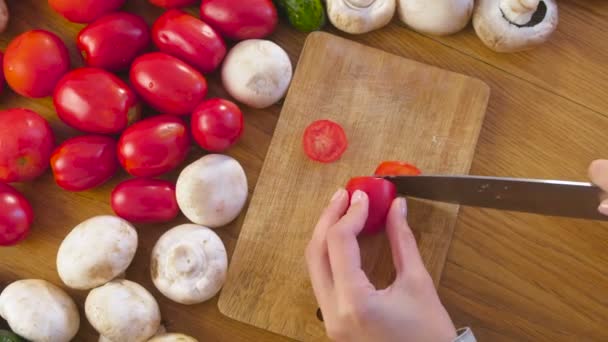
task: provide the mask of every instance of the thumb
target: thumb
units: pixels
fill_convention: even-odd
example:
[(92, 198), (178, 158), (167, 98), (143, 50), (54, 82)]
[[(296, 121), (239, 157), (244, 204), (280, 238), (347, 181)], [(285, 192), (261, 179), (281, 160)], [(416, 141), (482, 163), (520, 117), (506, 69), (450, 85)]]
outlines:
[(398, 278), (403, 276), (408, 273), (415, 272), (426, 271), (422, 258), (419, 252), (415, 237), (406, 219), (407, 213), (407, 204), (405, 198), (396, 198), (393, 202), (387, 217), (387, 224), (386, 229), (391, 248), (393, 261)]

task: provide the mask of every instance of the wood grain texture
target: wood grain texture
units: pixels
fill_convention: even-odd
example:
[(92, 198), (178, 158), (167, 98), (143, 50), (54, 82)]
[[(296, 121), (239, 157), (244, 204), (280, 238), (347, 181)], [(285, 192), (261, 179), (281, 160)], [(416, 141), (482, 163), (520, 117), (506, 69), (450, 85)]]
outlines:
[[(468, 30), (451, 37), (449, 45), (413, 32), (394, 23), (383, 29), (366, 35), (349, 37), (365, 44), (405, 57), (478, 78), (489, 84), (492, 92), (471, 173), (486, 175), (586, 179), (586, 168), (592, 159), (608, 156), (608, 119), (606, 79), (608, 55), (607, 2), (602, 0), (560, 0), (561, 18), (557, 34), (550, 44), (522, 54), (502, 55), (491, 53)], [(439, 288), (440, 296), (456, 324), (472, 326), (479, 341), (607, 341), (608, 293), (608, 226), (592, 222), (550, 218), (466, 208), (462, 208)], [(19, 186), (33, 203), (37, 216), (31, 238), (19, 247), (0, 249), (0, 287), (20, 278), (37, 277), (62, 285), (56, 274), (55, 258), (59, 242), (76, 223), (92, 215), (111, 213), (108, 203), (112, 187), (127, 176), (122, 173), (101, 189), (75, 194), (60, 191), (48, 174), (36, 182)], [(186, 220), (182, 217), (169, 225), (137, 226), (140, 233), (140, 249), (126, 276), (144, 285), (160, 302), (163, 319), (170, 330), (186, 332), (204, 341), (288, 341), (281, 336), (226, 318), (217, 310), (217, 299), (191, 307), (171, 303), (153, 288), (147, 271), (149, 254), (156, 239), (168, 228)], [(4, 49), (12, 37), (28, 29), (45, 28), (58, 33), (69, 46), (74, 66), (82, 65), (74, 44), (74, 37), (83, 26), (69, 23), (51, 11), (44, 0), (7, 0), (12, 16), (8, 31), (0, 35), (0, 49)], [(265, 110), (245, 108), (246, 126), (244, 139), (229, 153), (243, 163), (253, 192), (281, 109), (278, 105)], [(58, 121), (50, 99), (27, 100), (5, 90), (0, 96), (0, 108), (27, 107), (38, 111), (49, 120), (60, 141), (78, 134)], [(271, 38), (286, 49), (295, 64), (307, 36), (282, 24)], [(162, 11), (148, 4), (146, 0), (127, 0), (127, 9), (143, 15), (150, 24)], [(243, 219), (242, 215), (237, 221), (218, 232), (232, 255)], [(96, 341), (96, 335), (85, 319), (76, 341)], [(209, 75), (210, 96), (224, 96), (217, 74)], [(82, 309), (86, 292), (69, 291)], [(202, 151), (193, 148), (190, 161), (202, 155)], [(189, 12), (196, 15), (198, 9), (190, 7)], [(421, 213), (412, 207), (411, 214)], [(166, 178), (176, 179), (174, 172)], [(555, 73), (570, 76), (554, 77)]]
[[(232, 259), (228, 277), (219, 301), (220, 311), (230, 317), (299, 340), (317, 340), (325, 334), (322, 322), (316, 317), (317, 305), (310, 283), (303, 255), (316, 221), (335, 189), (344, 186), (351, 176), (372, 174), (378, 164), (385, 160), (413, 161), (426, 173), (467, 174), (470, 167), (489, 96), (489, 87), (478, 80), (408, 60), (325, 33), (313, 33), (306, 41), (245, 221)], [(410, 218), (410, 223), (417, 235), (420, 250), (428, 270), (438, 285), (458, 212), (458, 206), (418, 202), (410, 209), (419, 215)], [(340, 160), (330, 165), (312, 162), (302, 151), (302, 133), (309, 124), (319, 119), (328, 119), (343, 125), (349, 140), (349, 147)], [(382, 235), (361, 239), (363, 268), (378, 288), (386, 288), (395, 277), (388, 240)]]

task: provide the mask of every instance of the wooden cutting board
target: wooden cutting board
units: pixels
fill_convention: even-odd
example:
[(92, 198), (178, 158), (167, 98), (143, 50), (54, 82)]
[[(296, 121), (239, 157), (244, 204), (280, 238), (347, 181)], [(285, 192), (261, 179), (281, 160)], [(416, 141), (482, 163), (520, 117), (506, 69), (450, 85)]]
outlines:
[[(427, 174), (468, 174), (485, 113), (489, 94), (489, 87), (479, 80), (399, 57), (325, 33), (312, 33), (307, 40), (298, 65), (230, 264), (229, 274), (218, 304), (221, 312), (231, 318), (299, 340), (325, 340), (323, 324), (317, 317), (317, 306), (305, 264), (304, 251), (319, 215), (333, 193), (353, 176), (370, 175), (382, 160), (397, 160), (413, 162)], [(423, 258), (436, 284), (439, 282), (458, 213), (458, 206), (410, 200), (409, 221), (415, 232)], [(349, 148), (340, 160), (332, 164), (322, 164), (310, 161), (303, 152), (301, 139), (304, 128), (316, 119), (330, 119), (343, 125), (349, 140)], [(376, 286), (385, 287), (393, 280), (394, 273), (389, 246), (384, 234), (360, 239), (362, 252), (363, 267)]]

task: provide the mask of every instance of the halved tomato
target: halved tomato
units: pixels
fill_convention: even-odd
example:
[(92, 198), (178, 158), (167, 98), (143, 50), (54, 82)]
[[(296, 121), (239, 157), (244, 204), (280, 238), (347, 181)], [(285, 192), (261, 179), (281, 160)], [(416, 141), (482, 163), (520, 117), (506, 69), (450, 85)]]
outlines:
[(381, 163), (378, 167), (375, 172), (375, 176), (416, 176), (421, 174), (421, 171), (415, 166), (411, 164), (405, 162), (393, 161), (386, 161)]
[(337, 123), (330, 120), (319, 120), (314, 122), (306, 128), (303, 138), (303, 145), (306, 155), (313, 160), (324, 163), (329, 163), (338, 160), (346, 150), (348, 146), (347, 138), (343, 128)]

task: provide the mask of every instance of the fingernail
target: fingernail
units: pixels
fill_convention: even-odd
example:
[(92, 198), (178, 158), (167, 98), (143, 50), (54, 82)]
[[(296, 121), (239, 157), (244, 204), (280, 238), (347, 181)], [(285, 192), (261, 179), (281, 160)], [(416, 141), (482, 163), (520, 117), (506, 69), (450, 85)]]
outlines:
[(399, 204), (400, 210), (402, 214), (403, 217), (407, 217), (407, 202), (405, 198), (400, 198), (399, 200)]
[(352, 198), (351, 199), (351, 205), (354, 204), (358, 203), (362, 201), (364, 197), (364, 193), (360, 190), (356, 190), (353, 194)]
[(332, 202), (337, 200), (341, 198), (344, 194), (345, 190), (342, 188), (340, 188), (334, 193), (331, 199)]
[(602, 203), (601, 203), (598, 209), (600, 213), (604, 215), (608, 215), (608, 203), (604, 202)]

